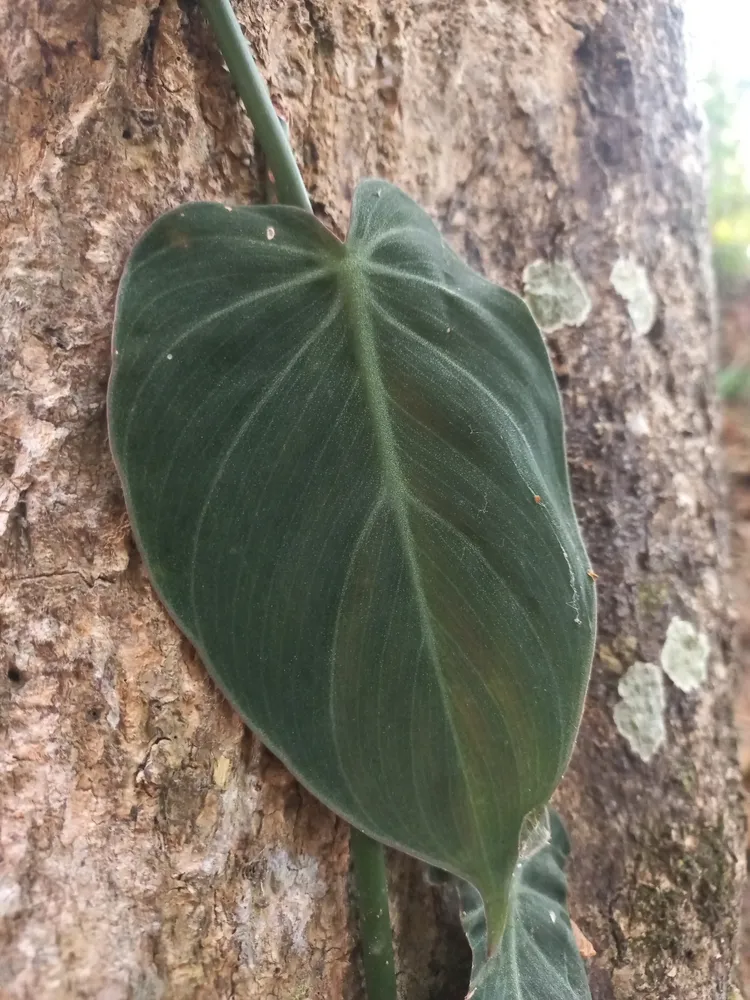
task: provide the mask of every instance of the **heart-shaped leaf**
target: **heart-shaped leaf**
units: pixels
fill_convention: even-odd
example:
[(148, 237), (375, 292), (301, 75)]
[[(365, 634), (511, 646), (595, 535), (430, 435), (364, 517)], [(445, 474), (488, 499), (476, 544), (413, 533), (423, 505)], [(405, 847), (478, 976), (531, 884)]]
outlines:
[(463, 925), (473, 952), (473, 975), (468, 997), (472, 1000), (585, 1000), (590, 997), (586, 973), (573, 933), (567, 909), (567, 893), (564, 869), (569, 850), (569, 842), (562, 823), (556, 813), (550, 812), (550, 841), (525, 861), (518, 864), (511, 885), (507, 927), (499, 948), (488, 960), (486, 921), (481, 899), (476, 889), (464, 882), (460, 891)]
[(357, 189), (347, 243), (338, 242), (313, 216), (289, 207), (186, 206), (159, 219), (139, 244), (126, 268), (118, 303), (109, 404), (111, 443), (123, 481), (132, 525), (157, 590), (236, 708), (263, 740), (319, 798), (367, 833), (455, 873), (479, 888), (487, 910), (492, 942), (502, 939), (509, 890), (524, 829), (548, 800), (568, 761), (580, 718), (595, 634), (593, 586), (570, 498), (559, 397), (543, 341), (523, 301), (476, 275), (449, 249), (425, 213), (395, 187), (370, 180)]

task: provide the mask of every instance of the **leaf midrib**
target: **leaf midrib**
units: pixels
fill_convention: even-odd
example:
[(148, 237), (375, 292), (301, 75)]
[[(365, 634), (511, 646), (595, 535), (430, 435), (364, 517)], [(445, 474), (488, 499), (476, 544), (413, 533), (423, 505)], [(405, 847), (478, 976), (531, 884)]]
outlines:
[(377, 449), (383, 472), (384, 495), (390, 500), (415, 597), (423, 635), (460, 765), (467, 777), (468, 801), (488, 874), (492, 870), (466, 767), (462, 749), (451, 710), (450, 698), (444, 684), (430, 608), (426, 596), (409, 516), (409, 490), (402, 470), (388, 405), (389, 395), (384, 385), (371, 317), (363, 261), (352, 247), (348, 246), (339, 270), (344, 310), (353, 333), (353, 347), (364, 385), (366, 399), (371, 413)]

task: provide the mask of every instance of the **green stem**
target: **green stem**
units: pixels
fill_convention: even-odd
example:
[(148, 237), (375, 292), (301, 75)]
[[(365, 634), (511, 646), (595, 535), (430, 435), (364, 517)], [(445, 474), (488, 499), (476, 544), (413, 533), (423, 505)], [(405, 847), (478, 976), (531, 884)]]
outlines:
[[(201, 0), (203, 11), (213, 31), (231, 77), (250, 118), (273, 175), (277, 195), (281, 203), (313, 211), (286, 130), (274, 108), (264, 81), (255, 63), (252, 53), (234, 13), (230, 0)], [(351, 852), (359, 901), (360, 927), (368, 1000), (397, 1000), (396, 978), (388, 901), (386, 870), (383, 846), (351, 827)]]
[(350, 850), (353, 863), (359, 906), (360, 931), (366, 987), (368, 1000), (397, 1000), (395, 967), (389, 911), (384, 849), (381, 845), (353, 827), (350, 834)]
[(251, 51), (235, 15), (230, 0), (201, 0), (203, 11), (215, 35), (218, 46), (229, 70), (230, 75), (250, 118), (273, 175), (279, 201), (312, 212), (308, 195), (295, 158), (283, 126), (273, 106), (264, 80), (257, 67)]

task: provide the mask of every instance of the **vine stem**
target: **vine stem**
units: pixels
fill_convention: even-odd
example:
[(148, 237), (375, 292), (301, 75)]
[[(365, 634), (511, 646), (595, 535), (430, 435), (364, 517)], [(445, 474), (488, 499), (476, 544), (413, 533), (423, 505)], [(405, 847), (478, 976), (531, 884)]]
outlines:
[(284, 128), (272, 103), (268, 90), (233, 10), (230, 0), (201, 0), (202, 9), (211, 27), (234, 84), (250, 118), (273, 175), (279, 201), (312, 212), (308, 195), (292, 149)]
[[(201, 0), (202, 9), (211, 27), (234, 84), (250, 118), (273, 175), (278, 198), (281, 203), (312, 212), (312, 207), (288, 135), (273, 106), (268, 90), (233, 10), (231, 0)], [(397, 1000), (396, 977), (389, 910), (384, 847), (352, 826), (350, 846), (359, 906), (360, 932), (368, 1000)]]
[(397, 991), (392, 936), (389, 912), (384, 847), (352, 826), (350, 836), (350, 851), (353, 864), (359, 907), (359, 917), (363, 962), (368, 1000), (397, 1000)]

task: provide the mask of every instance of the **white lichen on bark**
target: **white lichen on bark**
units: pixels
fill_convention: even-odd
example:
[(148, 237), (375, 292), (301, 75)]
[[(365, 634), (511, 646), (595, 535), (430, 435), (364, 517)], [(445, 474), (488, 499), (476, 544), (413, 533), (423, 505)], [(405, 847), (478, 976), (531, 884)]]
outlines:
[(682, 692), (695, 692), (707, 679), (710, 644), (708, 637), (703, 633), (698, 631), (693, 624), (677, 617), (673, 617), (669, 625), (661, 655), (660, 663), (665, 673)]
[(651, 663), (635, 662), (618, 683), (619, 702), (615, 705), (613, 714), (616, 727), (628, 742), (632, 751), (645, 762), (649, 762), (664, 743), (666, 739), (665, 712), (666, 702), (663, 681), (659, 667)]
[(568, 261), (547, 261), (537, 260), (526, 266), (523, 275), (525, 298), (538, 325), (544, 332), (553, 332), (567, 326), (581, 326), (591, 313), (592, 303), (583, 280), (573, 264)]
[(656, 321), (657, 309), (657, 300), (649, 282), (647, 272), (641, 264), (629, 258), (620, 258), (615, 262), (610, 275), (610, 280), (615, 290), (625, 302), (637, 336), (643, 336), (649, 333)]

